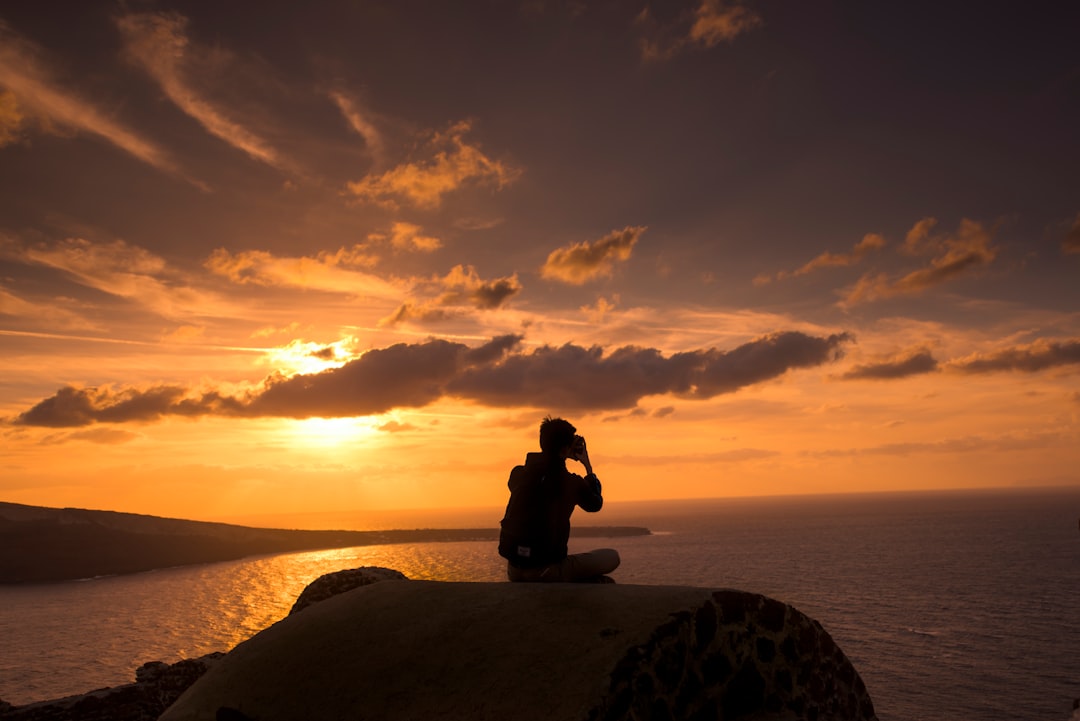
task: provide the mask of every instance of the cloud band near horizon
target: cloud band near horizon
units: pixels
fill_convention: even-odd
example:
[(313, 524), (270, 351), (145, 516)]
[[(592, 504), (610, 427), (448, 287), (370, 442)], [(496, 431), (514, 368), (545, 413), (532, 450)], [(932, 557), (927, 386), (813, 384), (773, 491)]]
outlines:
[(542, 346), (527, 353), (521, 349), (522, 335), (504, 335), (477, 347), (438, 339), (371, 350), (342, 366), (315, 374), (268, 377), (254, 390), (236, 396), (177, 384), (164, 384), (149, 388), (79, 388), (68, 385), (7, 422), (16, 425), (63, 428), (105, 423), (153, 422), (169, 416), (194, 417), (206, 416), (307, 418), (376, 415), (397, 408), (420, 408), (445, 397), (469, 401), (492, 407), (528, 407), (574, 411), (620, 410), (634, 407), (643, 397), (667, 394), (689, 399), (704, 400), (782, 376), (790, 370), (813, 367), (840, 359), (851, 336), (845, 332), (817, 338), (794, 330), (763, 336), (727, 351), (713, 348), (663, 355), (658, 349), (626, 346), (607, 352), (599, 346)]

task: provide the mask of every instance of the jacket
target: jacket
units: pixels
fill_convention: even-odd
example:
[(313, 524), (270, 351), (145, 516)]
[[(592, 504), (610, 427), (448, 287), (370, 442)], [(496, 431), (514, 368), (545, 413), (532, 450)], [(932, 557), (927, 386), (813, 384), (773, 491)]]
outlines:
[(593, 474), (582, 477), (567, 470), (563, 459), (552, 459), (540, 453), (528, 453), (523, 465), (516, 466), (511, 472), (508, 483), (511, 496), (501, 523), (499, 553), (513, 565), (522, 568), (535, 568), (560, 561), (567, 557), (571, 515), (578, 505), (586, 512), (598, 512), (603, 504), (600, 480)]

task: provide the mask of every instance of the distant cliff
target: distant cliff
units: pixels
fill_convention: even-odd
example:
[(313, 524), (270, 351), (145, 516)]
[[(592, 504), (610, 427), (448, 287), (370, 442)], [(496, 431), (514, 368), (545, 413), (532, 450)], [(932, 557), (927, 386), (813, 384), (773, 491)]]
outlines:
[[(56, 509), (0, 502), (0, 583), (50, 582), (138, 572), (161, 568), (238, 559), (252, 555), (381, 544), (480, 540), (496, 541), (498, 529), (432, 529), (369, 531), (319, 531), (268, 529), (113, 512), (66, 508)], [(649, 534), (648, 529), (629, 527), (574, 528), (575, 536), (620, 536)]]

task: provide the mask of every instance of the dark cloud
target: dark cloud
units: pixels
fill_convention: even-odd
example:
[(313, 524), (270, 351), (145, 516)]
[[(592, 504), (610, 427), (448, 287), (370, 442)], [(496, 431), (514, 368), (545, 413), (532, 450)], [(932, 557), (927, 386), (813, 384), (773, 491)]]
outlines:
[(372, 350), (340, 367), (317, 373), (288, 377), (273, 375), (259, 388), (241, 396), (227, 397), (215, 391), (200, 391), (167, 384), (146, 389), (64, 388), (12, 420), (17, 425), (76, 427), (98, 423), (149, 422), (167, 415), (185, 416), (218, 415), (238, 417), (342, 417), (379, 414), (397, 408), (425, 406), (447, 395), (496, 407), (530, 406), (545, 409), (596, 410), (633, 408), (642, 397), (671, 393), (689, 399), (706, 399), (781, 376), (789, 370), (820, 365), (840, 357), (847, 334), (816, 337), (797, 332), (781, 332), (757, 339), (729, 351), (706, 349), (665, 356), (656, 349), (627, 346), (605, 353), (601, 347), (545, 346), (526, 352), (520, 349), (522, 337), (515, 335), (500, 336), (477, 348), (439, 339)]
[(162, 385), (143, 390), (132, 388), (114, 390), (110, 388), (78, 388), (67, 386), (14, 419), (15, 424), (58, 428), (85, 426), (96, 422), (109, 423), (121, 423), (137, 421), (154, 421), (165, 415), (188, 416), (217, 415), (241, 415), (244, 405), (244, 400), (222, 396), (215, 391), (197, 394), (182, 386)]
[(760, 338), (728, 351), (711, 349), (677, 353), (665, 358), (657, 349), (629, 346), (618, 348), (606, 354), (601, 347), (586, 348), (570, 344), (559, 347), (544, 346), (528, 354), (511, 355), (498, 365), (468, 370), (447, 386), (449, 393), (494, 406), (528, 405), (552, 409), (599, 410), (631, 408), (643, 397), (669, 393), (692, 399), (705, 399), (777, 377), (791, 369), (818, 365), (840, 357), (842, 344), (850, 339), (847, 333), (820, 338), (797, 332), (782, 332)]
[(1076, 364), (1080, 364), (1080, 340), (1071, 339), (1064, 341), (1056, 341), (1040, 340), (1028, 345), (1007, 348), (992, 353), (977, 355), (951, 362), (950, 369), (966, 373), (981, 373), (1007, 371), (1036, 372), (1052, 368)]
[(908, 354), (898, 358), (880, 362), (856, 366), (841, 376), (844, 379), (872, 379), (883, 380), (903, 378), (910, 376), (934, 372), (938, 369), (938, 362), (929, 351), (924, 350)]
[(486, 281), (479, 277), (474, 267), (457, 265), (445, 276), (426, 281), (424, 285), (434, 285), (441, 291), (437, 298), (423, 302), (410, 301), (402, 304), (395, 312), (380, 321), (380, 325), (391, 326), (407, 321), (426, 322), (438, 322), (462, 314), (465, 308), (474, 308), (480, 310), (493, 310), (501, 307), (522, 290), (522, 286), (516, 275)]
[(665, 406), (657, 409), (652, 413), (652, 417), (657, 418), (663, 418), (673, 414), (676, 410), (674, 406)]

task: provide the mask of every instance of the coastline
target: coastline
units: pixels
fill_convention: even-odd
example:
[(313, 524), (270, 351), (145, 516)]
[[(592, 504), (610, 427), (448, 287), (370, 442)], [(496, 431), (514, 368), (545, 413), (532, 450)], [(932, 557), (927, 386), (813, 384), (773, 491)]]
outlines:
[[(382, 530), (372, 531), (272, 529), (82, 509), (53, 509), (0, 502), (0, 584), (17, 584), (77, 581), (208, 563), (236, 560), (251, 556), (376, 545), (476, 541), (497, 541), (498, 528)], [(575, 537), (620, 537), (650, 535), (648, 528), (633, 526), (586, 526), (573, 529)]]

